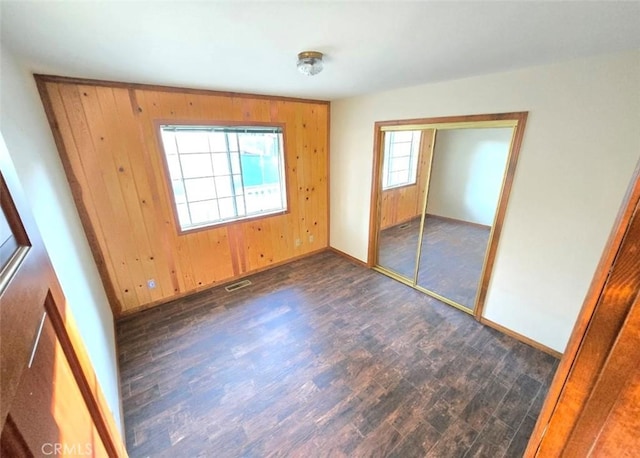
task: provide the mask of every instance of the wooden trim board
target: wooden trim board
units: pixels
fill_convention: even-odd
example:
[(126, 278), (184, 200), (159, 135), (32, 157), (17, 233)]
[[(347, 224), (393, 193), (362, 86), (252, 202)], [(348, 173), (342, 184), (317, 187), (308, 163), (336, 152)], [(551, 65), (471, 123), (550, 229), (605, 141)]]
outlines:
[[(430, 129), (434, 129), (436, 137), (433, 148), (437, 139), (438, 124), (442, 124), (449, 128), (456, 125), (465, 125), (465, 127), (473, 127), (473, 123), (479, 123), (483, 125), (493, 122), (506, 122), (513, 126), (514, 130), (507, 164), (503, 179), (499, 201), (486, 253), (473, 314), (477, 321), (481, 319), (503, 224), (510, 193), (528, 116), (527, 112), (505, 113), (455, 116), (399, 120), (379, 121), (374, 124), (374, 142), (372, 180), (370, 207), (369, 236), (369, 244), (367, 266), (372, 267), (377, 264), (377, 253), (382, 194), (381, 185), (382, 153), (384, 127), (419, 126), (426, 126)], [(425, 202), (423, 211), (427, 211)]]
[(370, 267), (364, 262), (338, 249), (333, 247), (328, 247), (327, 250), (332, 252), (346, 259), (350, 262), (362, 267), (366, 268)]
[(185, 88), (181, 87), (139, 83), (123, 82), (104, 80), (81, 78), (41, 74), (33, 74), (37, 81), (76, 84), (91, 86), (99, 86), (116, 87), (130, 89), (137, 89), (157, 91), (186, 93), (193, 94), (215, 95), (238, 98), (248, 98), (298, 102), (324, 104), (330, 105), (330, 101), (280, 96), (274, 96), (262, 94), (242, 93), (227, 91), (220, 91), (205, 89)]
[(480, 317), (479, 321), (483, 324), (511, 337), (552, 356), (558, 359), (561, 359), (563, 354), (540, 343), (523, 335), (509, 329), (484, 317)]

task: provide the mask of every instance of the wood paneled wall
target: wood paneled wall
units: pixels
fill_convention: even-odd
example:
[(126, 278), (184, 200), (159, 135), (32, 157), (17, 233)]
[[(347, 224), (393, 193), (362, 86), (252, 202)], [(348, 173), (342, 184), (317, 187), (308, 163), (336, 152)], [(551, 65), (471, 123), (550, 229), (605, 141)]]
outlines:
[[(35, 76), (77, 206), (115, 314), (118, 316), (266, 268), (326, 248), (328, 244), (328, 142), (329, 104), (325, 102), (101, 82), (42, 76)], [(255, 122), (283, 124), (286, 174), (289, 207), (288, 213), (179, 234), (171, 204), (172, 197), (165, 174), (155, 120), (170, 121), (192, 121), (196, 123)], [(155, 279), (156, 287), (149, 290), (146, 282)]]
[(434, 129), (427, 129), (422, 132), (418, 164), (416, 184), (382, 191), (380, 230), (398, 225), (411, 220), (421, 215), (427, 186), (430, 163), (433, 152), (434, 134)]

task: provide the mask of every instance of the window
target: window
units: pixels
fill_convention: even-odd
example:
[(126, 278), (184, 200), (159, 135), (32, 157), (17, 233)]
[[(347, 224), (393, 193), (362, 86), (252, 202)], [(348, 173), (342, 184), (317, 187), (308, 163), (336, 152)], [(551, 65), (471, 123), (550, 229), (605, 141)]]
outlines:
[(160, 129), (177, 215), (181, 229), (186, 230), (262, 215), (281, 212), (287, 209), (284, 168), (283, 141), (282, 127), (248, 126), (217, 126), (161, 125)]
[(383, 182), (382, 190), (415, 184), (417, 177), (418, 160), (420, 148), (421, 131), (390, 131), (385, 133), (384, 147)]

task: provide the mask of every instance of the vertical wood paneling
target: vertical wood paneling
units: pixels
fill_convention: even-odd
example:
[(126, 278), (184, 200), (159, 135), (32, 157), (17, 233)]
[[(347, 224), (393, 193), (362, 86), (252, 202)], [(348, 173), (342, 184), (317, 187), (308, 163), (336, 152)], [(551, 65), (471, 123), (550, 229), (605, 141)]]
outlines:
[[(74, 87), (60, 88), (52, 84), (45, 85), (51, 105), (58, 111), (50, 114), (56, 117), (56, 127), (66, 143), (66, 154), (63, 161), (77, 205), (81, 205), (87, 215), (85, 219), (91, 221), (90, 225), (91, 231), (87, 231), (87, 235), (98, 254), (96, 258), (99, 270), (104, 278), (109, 278), (109, 284), (104, 287), (115, 311), (122, 310), (122, 304), (120, 296), (116, 296), (115, 291), (121, 290), (118, 279), (109, 270), (112, 264), (111, 254), (104, 245), (105, 239), (100, 220), (101, 215), (96, 212), (96, 207), (83, 204), (93, 199), (104, 199), (105, 196), (99, 193), (93, 194), (96, 190), (88, 184), (97, 182), (101, 177), (92, 175), (91, 171), (83, 168), (78, 149), (82, 123), (80, 112), (67, 112), (64, 108), (63, 95), (69, 102), (77, 93)], [(71, 121), (76, 125), (76, 138), (70, 126)], [(103, 200), (102, 207), (107, 206), (107, 201)], [(79, 190), (85, 190), (82, 194)], [(68, 91), (63, 94), (64, 89)]]
[[(107, 145), (112, 153), (115, 167), (125, 205), (121, 211), (125, 211), (130, 224), (137, 229), (130, 232), (133, 244), (135, 257), (135, 263), (140, 265), (144, 281), (137, 281), (137, 289), (145, 300), (152, 301), (157, 300), (162, 297), (160, 288), (148, 289), (146, 279), (160, 280), (157, 274), (153, 250), (150, 244), (141, 204), (147, 183), (146, 173), (141, 173), (144, 169), (134, 166), (136, 158), (141, 154), (139, 150), (128, 151), (128, 145), (135, 145), (138, 141), (133, 117), (128, 115), (132, 112), (128, 91), (121, 89), (102, 88), (96, 87), (97, 94), (100, 105), (104, 113), (115, 113), (114, 117), (104, 116), (107, 132), (118, 132), (119, 134), (111, 137)], [(139, 188), (143, 196), (138, 193)]]
[[(176, 240), (170, 204), (166, 197), (170, 191), (168, 187), (168, 183), (164, 178), (164, 171), (162, 163), (158, 155), (160, 148), (156, 135), (153, 120), (162, 117), (163, 113), (160, 107), (164, 106), (169, 112), (175, 112), (174, 105), (171, 100), (165, 100), (163, 105), (156, 99), (157, 94), (149, 91), (142, 91), (138, 90), (134, 92), (138, 103), (138, 126), (141, 132), (140, 141), (145, 157), (146, 170), (154, 195), (154, 205), (153, 214), (159, 237), (155, 239), (161, 241), (163, 251), (166, 256), (172, 281), (172, 291), (165, 298), (187, 290), (187, 283), (184, 279), (194, 277), (190, 272), (190, 265), (184, 265), (180, 261), (180, 253), (185, 251), (184, 245), (180, 240)], [(165, 287), (161, 285), (164, 292)]]
[(315, 124), (316, 134), (316, 141), (314, 146), (314, 150), (316, 159), (317, 181), (317, 193), (316, 197), (318, 204), (318, 209), (313, 222), (313, 226), (315, 229), (318, 246), (320, 247), (329, 245), (329, 232), (322, 230), (323, 224), (329, 225), (329, 165), (328, 142), (329, 134), (328, 127), (330, 123), (328, 110), (314, 108), (317, 115)]
[[(108, 106), (101, 107), (98, 97), (99, 90), (108, 90), (91, 86), (82, 86), (78, 88), (80, 93), (80, 103), (86, 119), (93, 145), (91, 153), (95, 160), (91, 165), (97, 168), (103, 179), (102, 183), (104, 187), (101, 191), (107, 195), (112, 213), (103, 226), (107, 239), (106, 243), (109, 248), (113, 245), (119, 245), (118, 255), (112, 267), (120, 278), (128, 276), (133, 281), (132, 287), (138, 304), (150, 302), (150, 297), (147, 289), (142, 287), (141, 281), (145, 276), (139, 259), (138, 248), (133, 238), (129, 217), (126, 206), (125, 200), (118, 175), (114, 144), (120, 132), (113, 126), (109, 126), (105, 120), (104, 111), (108, 120), (112, 117)], [(79, 151), (85, 157), (82, 150)]]
[[(69, 164), (68, 176), (81, 191), (76, 198), (77, 205), (82, 208), (96, 239), (92, 246), (97, 258), (104, 260), (103, 279), (114, 291), (113, 304), (116, 315), (126, 313), (253, 272), (326, 247), (328, 242), (327, 216), (328, 212), (328, 103), (227, 94), (132, 87), (115, 84), (86, 83), (50, 78), (45, 85), (52, 114), (65, 146), (60, 154)], [(158, 121), (165, 122), (222, 123), (227, 122), (272, 123), (284, 126), (285, 171), (288, 194), (288, 213), (183, 233), (178, 233), (156, 125)], [(154, 278), (156, 285), (154, 289), (147, 288), (147, 280)]]
[[(295, 106), (295, 116), (296, 134), (295, 139), (296, 161), (296, 171), (295, 175), (297, 180), (298, 188), (298, 204), (299, 208), (304, 208), (306, 200), (308, 202), (308, 189), (306, 189), (305, 171), (306, 165), (304, 160), (306, 154), (304, 146), (304, 135), (306, 131), (306, 127), (304, 119), (303, 107), (299, 106)], [(303, 244), (308, 241), (308, 232), (305, 220), (305, 215), (300, 211), (298, 219), (299, 234), (301, 243), (300, 250)]]
[[(100, 161), (101, 157), (95, 148), (89, 120), (85, 113), (81, 100), (82, 94), (77, 86), (59, 86), (61, 106), (56, 106), (56, 101), (52, 100), (56, 114), (57, 123), (60, 124), (66, 112), (69, 124), (69, 131), (62, 130), (65, 146), (67, 152), (76, 150), (77, 156), (68, 156), (76, 176), (86, 176), (86, 188), (82, 187), (82, 197), (85, 208), (96, 211), (96, 219), (90, 222), (98, 237), (99, 247), (105, 255), (109, 277), (116, 288), (115, 295), (121, 303), (114, 306), (116, 310), (135, 306), (139, 303), (132, 278), (125, 257), (126, 246), (119, 244), (110, 249), (107, 244), (114, 231), (118, 232), (117, 215), (113, 201), (105, 190), (107, 186)], [(114, 269), (114, 266), (121, 266), (121, 269)]]

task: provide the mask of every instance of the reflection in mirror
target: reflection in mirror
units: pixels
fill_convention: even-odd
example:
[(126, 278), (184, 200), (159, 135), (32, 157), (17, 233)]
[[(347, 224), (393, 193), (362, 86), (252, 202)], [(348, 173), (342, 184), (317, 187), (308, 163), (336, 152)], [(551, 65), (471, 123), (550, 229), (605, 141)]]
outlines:
[(385, 132), (384, 141), (381, 180), (380, 216), (378, 242), (378, 265), (412, 282), (415, 275), (422, 214), (433, 141), (433, 129), (423, 131), (415, 130)]
[(495, 128), (471, 128), (438, 130), (433, 155), (430, 177), (428, 185), (427, 203), (417, 280), (417, 285), (452, 301), (472, 311), (476, 300), (487, 248), (499, 201), (514, 129), (510, 127)]
[(375, 185), (372, 190), (369, 259), (375, 269), (452, 306), (481, 318), (497, 250), (527, 116), (526, 112), (471, 115), (376, 122), (374, 177)]

